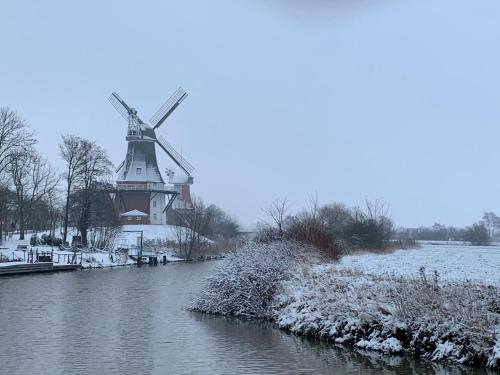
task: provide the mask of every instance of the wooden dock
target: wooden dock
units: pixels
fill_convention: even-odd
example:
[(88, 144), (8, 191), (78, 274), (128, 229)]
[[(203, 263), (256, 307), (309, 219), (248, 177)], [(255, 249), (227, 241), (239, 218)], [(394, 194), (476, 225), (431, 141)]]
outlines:
[(71, 271), (76, 270), (81, 268), (81, 265), (77, 264), (55, 264), (52, 262), (40, 262), (36, 263), (19, 263), (10, 265), (6, 264), (0, 266), (0, 276), (9, 275), (19, 274), (36, 273), (48, 272), (67, 271)]

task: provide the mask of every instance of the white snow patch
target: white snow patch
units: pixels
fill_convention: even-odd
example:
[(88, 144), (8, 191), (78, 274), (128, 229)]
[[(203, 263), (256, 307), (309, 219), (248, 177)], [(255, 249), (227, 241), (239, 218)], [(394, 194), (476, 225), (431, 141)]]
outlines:
[(467, 280), (477, 282), (500, 285), (500, 246), (467, 246), (462, 244), (440, 245), (425, 244), (420, 248), (409, 250), (401, 250), (388, 254), (362, 254), (343, 257), (339, 263), (332, 266), (338, 269), (356, 269), (368, 274), (381, 275), (412, 276), (416, 275), (421, 267), (425, 268), (426, 273), (438, 272), (440, 280), (447, 281), (462, 281)]

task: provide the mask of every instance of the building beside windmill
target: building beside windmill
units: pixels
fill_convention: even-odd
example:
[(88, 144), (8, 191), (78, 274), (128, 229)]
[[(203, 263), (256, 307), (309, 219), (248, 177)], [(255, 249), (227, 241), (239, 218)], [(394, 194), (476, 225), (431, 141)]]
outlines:
[[(177, 208), (191, 208), (190, 187), (193, 181), (191, 174), (194, 169), (163, 137), (157, 137), (155, 132), (185, 98), (187, 95), (180, 87), (155, 114), (148, 124), (141, 120), (135, 109), (130, 107), (114, 92), (110, 97), (110, 101), (117, 110), (128, 123), (126, 139), (128, 145), (126, 157), (116, 171), (117, 175), (115, 194), (115, 202), (118, 214), (117, 220), (121, 224), (166, 224), (168, 211), (173, 205)], [(182, 171), (186, 176), (172, 181), (175, 176), (171, 175), (167, 184), (161, 175), (156, 156), (156, 144), (162, 149)]]

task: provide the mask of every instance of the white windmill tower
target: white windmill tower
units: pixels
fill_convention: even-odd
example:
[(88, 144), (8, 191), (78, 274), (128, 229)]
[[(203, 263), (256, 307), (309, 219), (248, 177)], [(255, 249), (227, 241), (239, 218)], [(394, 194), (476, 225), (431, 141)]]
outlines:
[(127, 105), (115, 91), (108, 99), (122, 117), (128, 122), (128, 128), (126, 138), (128, 145), (126, 157), (116, 170), (117, 176), (116, 185), (117, 191), (116, 200), (120, 217), (118, 218), (122, 224), (166, 224), (166, 212), (172, 205), (177, 196), (182, 193), (178, 188), (167, 188), (158, 167), (155, 149), (155, 143), (164, 151), (185, 174), (185, 185), (190, 186), (193, 181), (192, 172), (195, 168), (186, 160), (161, 136), (157, 137), (155, 132), (187, 96), (183, 89), (179, 87), (151, 118), (148, 124), (141, 120), (135, 109)]

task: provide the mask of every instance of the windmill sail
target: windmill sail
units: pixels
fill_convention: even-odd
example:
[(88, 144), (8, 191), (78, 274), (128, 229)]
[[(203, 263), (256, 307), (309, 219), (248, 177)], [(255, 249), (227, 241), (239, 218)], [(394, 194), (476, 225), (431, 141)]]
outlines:
[(185, 159), (161, 136), (157, 140), (158, 144), (183, 171), (184, 171), (189, 177), (195, 168)]
[(119, 166), (115, 169), (115, 173), (118, 173), (119, 171), (124, 165), (126, 161), (126, 159), (122, 161)]
[(129, 107), (123, 99), (115, 92), (113, 92), (108, 99), (113, 106), (114, 106), (117, 111), (124, 119), (128, 121), (130, 115), (133, 115), (137, 120), (140, 125), (144, 124), (144, 123), (137, 115), (137, 111), (133, 108)]
[(180, 86), (172, 95), (160, 108), (152, 117), (150, 121), (151, 126), (156, 130), (173, 112), (182, 101), (187, 97), (187, 94)]
[(113, 92), (108, 99), (117, 111), (124, 119), (128, 120), (128, 117), (131, 109), (116, 92)]

